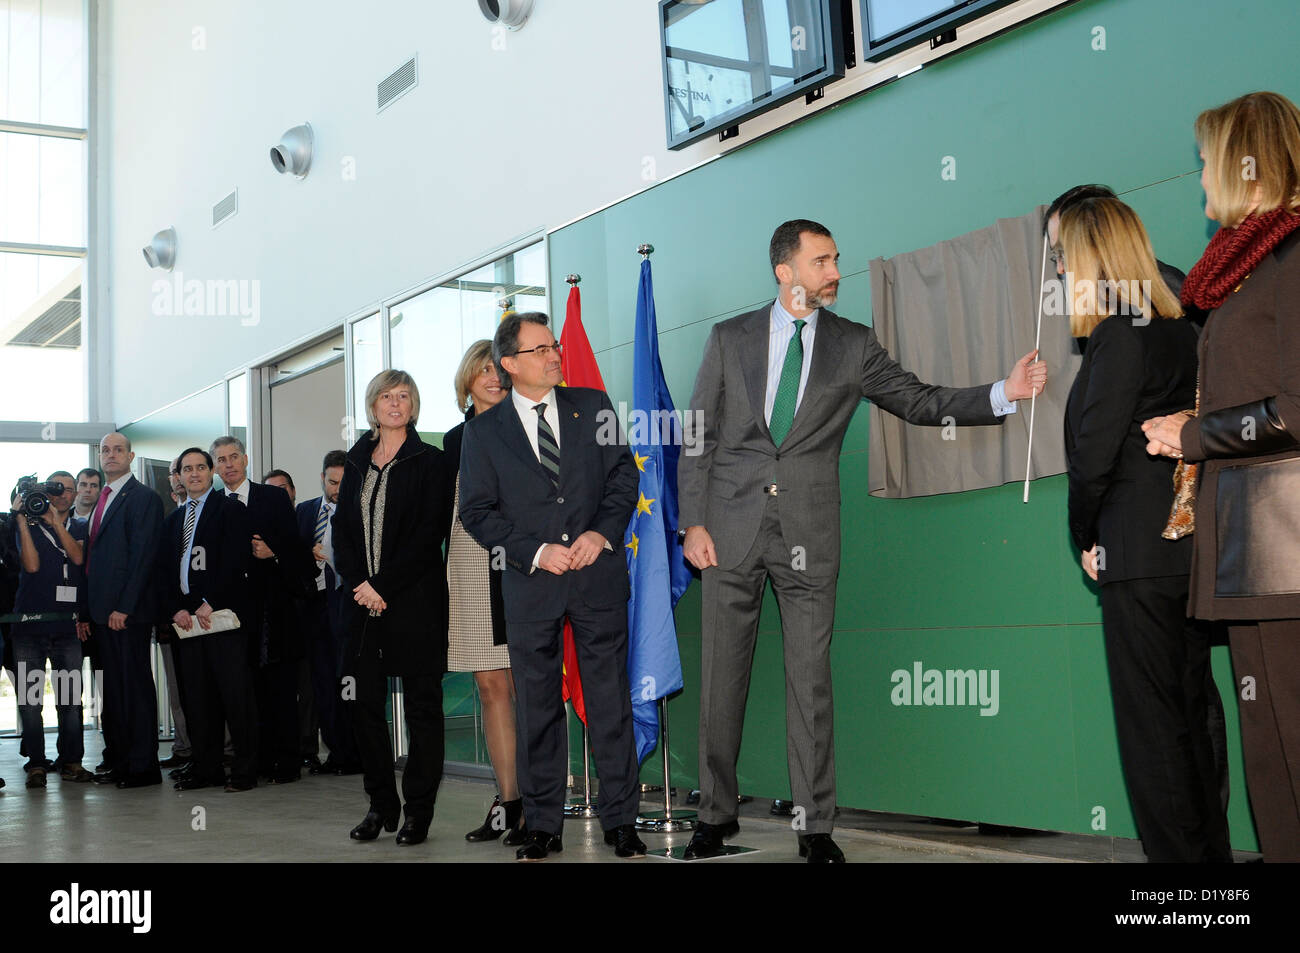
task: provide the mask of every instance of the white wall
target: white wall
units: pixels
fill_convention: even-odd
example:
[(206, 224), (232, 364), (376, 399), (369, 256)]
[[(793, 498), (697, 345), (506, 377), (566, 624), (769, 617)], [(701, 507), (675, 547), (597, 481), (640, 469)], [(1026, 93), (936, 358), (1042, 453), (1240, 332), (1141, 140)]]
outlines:
[[(335, 0), (99, 0), (98, 171), (100, 225), (92, 249), (100, 265), (95, 297), (106, 330), (101, 360), (102, 417), (126, 423), (391, 294), (455, 267), (523, 234), (556, 225), (654, 183), (643, 176), (650, 156), (658, 179), (698, 162), (717, 148), (711, 141), (674, 154), (665, 151), (656, 0), (537, 0), (532, 19), (519, 33), (503, 33), (505, 50), (493, 49), (494, 34), (473, 0), (383, 0), (367, 4)], [(140, 251), (155, 231), (171, 225), (180, 233), (177, 272), (186, 279), (260, 282), (260, 323), (245, 327), (239, 318), (157, 314), (152, 284), (166, 273), (147, 268)], [(306, 119), (317, 133), (311, 174), (303, 181), (275, 174), (267, 155), (281, 132)], [(377, 116), (376, 84), (418, 51), (420, 86)], [(239, 215), (213, 230), (211, 205), (238, 186)], [(342, 176), (345, 157), (355, 158), (355, 181)]]

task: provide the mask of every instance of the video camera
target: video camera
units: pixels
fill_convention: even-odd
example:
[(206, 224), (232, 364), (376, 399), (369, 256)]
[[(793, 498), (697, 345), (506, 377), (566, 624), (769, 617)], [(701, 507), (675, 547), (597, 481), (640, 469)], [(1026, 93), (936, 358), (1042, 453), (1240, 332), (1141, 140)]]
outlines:
[(30, 523), (38, 521), (51, 506), (51, 498), (62, 496), (65, 491), (64, 485), (58, 481), (41, 482), (33, 475), (20, 478), (15, 489), (20, 504), (17, 512), (26, 515)]

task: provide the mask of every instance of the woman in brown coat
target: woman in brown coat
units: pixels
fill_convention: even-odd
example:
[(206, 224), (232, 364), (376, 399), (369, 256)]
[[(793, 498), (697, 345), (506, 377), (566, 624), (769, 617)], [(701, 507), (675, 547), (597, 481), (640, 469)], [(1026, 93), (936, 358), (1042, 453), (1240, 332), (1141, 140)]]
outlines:
[(1236, 678), (1248, 785), (1260, 845), (1266, 861), (1300, 861), (1300, 167), (1300, 109), (1274, 93), (1253, 93), (1199, 115), (1194, 128), (1202, 157), (1207, 216), (1222, 224), (1182, 288), (1182, 303), (1211, 311), (1199, 343), (1199, 411), (1155, 418), (1144, 423), (1151, 451), (1199, 463), (1189, 615), (1227, 621)]

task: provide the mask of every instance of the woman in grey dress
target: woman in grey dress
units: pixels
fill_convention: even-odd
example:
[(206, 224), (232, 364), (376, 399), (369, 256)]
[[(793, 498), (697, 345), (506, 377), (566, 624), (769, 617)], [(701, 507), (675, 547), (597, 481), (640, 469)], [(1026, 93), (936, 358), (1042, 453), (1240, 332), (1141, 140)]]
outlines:
[[(516, 776), (516, 729), (512, 678), (505, 634), (505, 622), (500, 589), (500, 573), (491, 571), (489, 554), (464, 530), (459, 517), (459, 477), (456, 479), (456, 499), (448, 545), (448, 583), (450, 602), (448, 671), (473, 671), (483, 707), (483, 728), (499, 791), (482, 826), (465, 835), (470, 842), (494, 841), (509, 830), (504, 843), (511, 846), (522, 842), (522, 804)], [(492, 357), (490, 341), (481, 340), (469, 346), (455, 377), (457, 401), (467, 420), (501, 401), (509, 392), (499, 379)], [(447, 433), (443, 445), (453, 472), (458, 472), (464, 423)]]

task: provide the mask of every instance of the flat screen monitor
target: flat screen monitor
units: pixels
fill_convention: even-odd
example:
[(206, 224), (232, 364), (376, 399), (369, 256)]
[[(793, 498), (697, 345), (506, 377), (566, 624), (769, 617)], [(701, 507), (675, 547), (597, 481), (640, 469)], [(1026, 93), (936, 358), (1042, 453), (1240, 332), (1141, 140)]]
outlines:
[(938, 35), (956, 28), (1010, 3), (1015, 0), (861, 0), (865, 60), (876, 63), (909, 47), (923, 43)]
[(844, 75), (852, 8), (842, 0), (660, 0), (660, 18), (668, 148), (679, 149), (806, 94)]

